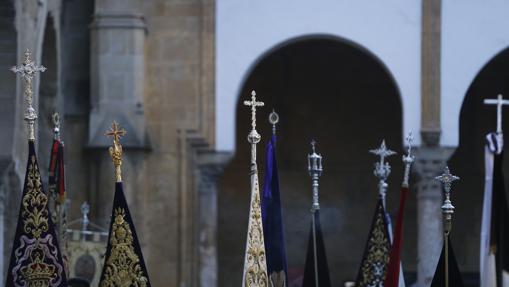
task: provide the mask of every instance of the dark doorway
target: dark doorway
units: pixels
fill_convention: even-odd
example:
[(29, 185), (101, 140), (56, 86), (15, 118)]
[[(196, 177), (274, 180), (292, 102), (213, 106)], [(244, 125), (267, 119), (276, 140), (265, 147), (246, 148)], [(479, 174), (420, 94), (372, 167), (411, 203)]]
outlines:
[[(461, 179), (454, 188), (457, 192), (453, 198), (456, 209), (455, 213), (453, 239), (458, 261), (462, 272), (471, 274), (466, 276), (475, 278), (479, 268), (479, 255), (480, 233), (484, 187), (484, 153), (485, 137), (487, 133), (496, 131), (496, 107), (483, 105), (483, 100), (487, 98), (496, 98), (498, 94), (503, 94), (505, 99), (509, 98), (509, 49), (505, 49), (483, 67), (474, 80), (468, 90), (462, 105), (460, 116), (460, 139), (459, 146), (450, 161), (451, 168)], [(503, 127), (509, 130), (509, 110), (504, 107)], [(506, 181), (509, 180), (507, 162), (509, 157), (505, 156), (505, 173)], [(507, 145), (509, 138), (507, 132), (504, 136), (504, 141)]]
[[(377, 182), (373, 174), (373, 164), (376, 158), (367, 151), (379, 146), (382, 138), (386, 139), (388, 147), (402, 154), (402, 108), (398, 90), (393, 79), (383, 65), (369, 52), (351, 43), (339, 39), (323, 37), (296, 40), (274, 49), (259, 61), (247, 78), (240, 94), (236, 114), (236, 156), (226, 170), (220, 182), (219, 205), (219, 286), (237, 286), (241, 282), (249, 205), (249, 145), (246, 138), (250, 128), (250, 112), (242, 103), (249, 98), (252, 89), (257, 91), (258, 99), (265, 102), (265, 107), (259, 110), (257, 127), (263, 139), (258, 146), (258, 162), (261, 180), (264, 172), (265, 145), (271, 134), (271, 127), (266, 119), (273, 108), (280, 114), (280, 123), (277, 128), (278, 140), (277, 147), (290, 278), (298, 280), (303, 267), (310, 225), (311, 183), (307, 171), (306, 161), (310, 139), (316, 139), (318, 152), (324, 155), (324, 172), (320, 182), (321, 218), (333, 286), (338, 286), (344, 280), (355, 279), (360, 263), (365, 242), (372, 218), (377, 197)], [(402, 165), (400, 155), (389, 159), (394, 171), (389, 179), (388, 208), (395, 215), (399, 196), (399, 188), (402, 177)], [(409, 224), (405, 228), (406, 233), (404, 258), (406, 270), (415, 270), (415, 224)], [(411, 200), (408, 207), (409, 213), (406, 222), (415, 222), (415, 201)]]

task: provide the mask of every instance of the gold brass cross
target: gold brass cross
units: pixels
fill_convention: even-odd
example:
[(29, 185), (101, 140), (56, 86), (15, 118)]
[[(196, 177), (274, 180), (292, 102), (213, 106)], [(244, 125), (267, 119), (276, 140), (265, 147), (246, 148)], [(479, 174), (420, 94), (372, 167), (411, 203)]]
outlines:
[(118, 183), (122, 181), (121, 173), (122, 155), (122, 147), (120, 143), (120, 138), (125, 136), (126, 132), (124, 128), (119, 129), (118, 123), (114, 121), (111, 126), (110, 130), (107, 131), (105, 135), (113, 138), (113, 146), (109, 148), (109, 152), (111, 157), (112, 157), (113, 163), (115, 167), (115, 176)]
[(105, 133), (105, 135), (113, 138), (114, 143), (119, 143), (121, 137), (125, 136), (126, 132), (124, 128), (119, 129), (119, 126), (117, 122), (115, 120), (112, 124), (111, 128)]

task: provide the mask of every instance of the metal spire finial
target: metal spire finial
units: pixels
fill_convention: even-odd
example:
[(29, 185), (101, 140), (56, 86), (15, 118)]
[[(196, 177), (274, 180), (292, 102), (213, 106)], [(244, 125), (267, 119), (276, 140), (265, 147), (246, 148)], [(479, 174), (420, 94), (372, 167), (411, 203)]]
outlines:
[(406, 138), (407, 145), (408, 145), (407, 153), (406, 157), (404, 154), (403, 159), (403, 161), (405, 165), (405, 169), (403, 183), (401, 184), (405, 187), (408, 187), (409, 183), (409, 177), (411, 164), (412, 164), (415, 158), (413, 155), (411, 155), (413, 139), (414, 139), (411, 130)]
[(313, 212), (320, 209), (319, 202), (319, 185), (318, 181), (323, 171), (322, 160), (322, 156), (316, 153), (315, 146), (316, 148), (316, 141), (312, 139), (311, 143), (312, 153), (308, 155), (308, 172), (312, 179), (313, 197), (312, 210)]
[(109, 152), (111, 157), (112, 157), (113, 163), (115, 167), (115, 172), (116, 182), (121, 182), (122, 180), (121, 174), (122, 154), (122, 147), (120, 143), (120, 138), (125, 136), (126, 132), (124, 128), (119, 129), (118, 123), (114, 121), (110, 129), (104, 134), (113, 138), (113, 146), (109, 148)]
[(444, 203), (442, 207), (442, 211), (444, 216), (444, 231), (447, 235), (450, 232), (452, 224), (452, 215), (455, 209), (450, 199), (450, 194), (452, 182), (461, 179), (456, 176), (451, 174), (448, 166), (446, 166), (443, 174), (434, 178), (437, 180), (442, 182), (444, 186), (445, 196)]
[(35, 138), (35, 121), (37, 118), (37, 113), (33, 106), (33, 94), (32, 81), (36, 74), (40, 72), (43, 72), (47, 69), (43, 66), (37, 66), (31, 59), (31, 52), (27, 49), (24, 55), (24, 60), (22, 64), (18, 66), (13, 66), (10, 70), (15, 73), (23, 77), (25, 84), (24, 94), (27, 107), (25, 113), (24, 118), (28, 125), (28, 139), (34, 142)]
[(502, 106), (505, 105), (509, 105), (509, 100), (504, 100), (502, 94), (498, 94), (497, 99), (484, 99), (484, 104), (487, 105), (496, 105), (497, 107), (497, 128), (496, 132), (498, 133), (502, 133)]
[(59, 114), (60, 113), (56, 112), (52, 114), (52, 120), (54, 128), (53, 127), (54, 135), (54, 139), (56, 140), (60, 140), (60, 121)]
[(275, 111), (274, 109), (273, 109), (269, 116), (269, 121), (272, 125), (272, 130), (273, 134), (276, 134), (276, 125), (279, 121), (279, 116)]
[(84, 231), (84, 232), (88, 230), (88, 226), (90, 222), (88, 215), (90, 211), (90, 206), (86, 201), (81, 205), (82, 221), (82, 231)]
[(385, 158), (392, 155), (397, 153), (391, 150), (386, 148), (385, 140), (383, 140), (380, 147), (376, 149), (370, 150), (369, 152), (379, 156), (380, 157), (379, 162), (375, 163), (374, 175), (379, 179), (379, 195), (385, 202), (385, 197), (387, 186), (386, 181), (391, 171), (391, 167), (390, 167), (389, 163), (385, 162)]

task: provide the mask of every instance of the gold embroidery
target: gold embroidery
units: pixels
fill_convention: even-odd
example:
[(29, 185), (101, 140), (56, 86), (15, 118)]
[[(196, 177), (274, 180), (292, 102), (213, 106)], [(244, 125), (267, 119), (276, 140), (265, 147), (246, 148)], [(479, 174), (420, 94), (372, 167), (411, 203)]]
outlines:
[(117, 208), (114, 212), (114, 221), (112, 226), (110, 242), (111, 248), (111, 253), (105, 264), (104, 278), (101, 282), (101, 287), (142, 287), (147, 286), (148, 279), (144, 274), (141, 266), (139, 257), (135, 252), (133, 244), (133, 237), (131, 229), (128, 222), (125, 221), (125, 210), (122, 208)]
[(245, 287), (268, 287), (268, 279), (266, 267), (265, 249), (264, 244), (260, 200), (257, 174), (256, 173), (252, 175), (253, 177), (254, 189), (252, 194), (251, 209), (248, 230), (247, 249), (245, 267)]
[(55, 266), (48, 264), (44, 262), (45, 257), (44, 252), (40, 249), (35, 249), (31, 254), (31, 263), (21, 269), (21, 272), (26, 279), (28, 283), (28, 287), (40, 287), (55, 286), (50, 284), (52, 279), (56, 278), (56, 270)]
[(24, 223), (24, 231), (36, 238), (40, 238), (42, 233), (48, 231), (48, 210), (47, 206), (48, 200), (46, 195), (42, 191), (42, 187), (40, 175), (38, 168), (36, 164), (36, 159), (33, 154), (30, 159), (30, 163), (28, 169), (28, 173), (26, 185), (27, 191), (23, 198), (23, 208), (22, 215)]
[(40, 174), (35, 155), (31, 155), (29, 160), (25, 192), (22, 199), (22, 210), (23, 230), (25, 234), (22, 234), (19, 239), (20, 242), (14, 253), (16, 257), (16, 264), (11, 271), (14, 278), (14, 286), (19, 287), (50, 287), (59, 286), (65, 277), (63, 273), (63, 267), (60, 263), (58, 257), (59, 251), (53, 236), (49, 231), (49, 222), (48, 199), (42, 190)]
[(360, 277), (358, 285), (359, 287), (368, 286), (383, 286), (385, 278), (387, 266), (389, 258), (390, 243), (387, 234), (384, 218), (384, 212), (382, 207), (380, 204), (377, 213), (376, 218), (369, 237), (366, 250), (366, 257), (362, 264)]

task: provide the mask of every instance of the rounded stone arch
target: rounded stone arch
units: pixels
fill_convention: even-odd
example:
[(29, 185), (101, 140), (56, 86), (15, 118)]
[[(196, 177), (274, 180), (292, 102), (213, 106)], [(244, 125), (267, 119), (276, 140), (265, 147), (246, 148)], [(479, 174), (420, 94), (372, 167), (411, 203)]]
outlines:
[[(399, 89), (392, 75), (380, 59), (361, 46), (335, 36), (325, 35), (292, 38), (273, 47), (259, 57), (248, 71), (238, 92), (236, 107), (235, 156), (220, 180), (218, 199), (219, 217), (218, 234), (219, 286), (236, 286), (240, 282), (246, 235), (249, 201), (249, 147), (246, 137), (250, 129), (250, 112), (242, 103), (249, 98), (251, 89), (257, 90), (258, 100), (264, 101), (266, 106), (257, 110), (257, 128), (263, 139), (258, 146), (258, 167), (262, 186), (265, 166), (265, 146), (271, 133), (271, 127), (266, 120), (274, 107), (280, 116), (277, 148), (289, 261), (290, 277), (297, 280), (303, 264), (308, 236), (311, 204), (310, 181), (307, 175), (305, 159), (309, 150), (309, 141), (313, 138), (318, 141), (317, 150), (323, 154), (325, 171), (320, 183), (321, 188), (322, 224), (329, 256), (330, 270), (342, 270), (331, 273), (334, 286), (344, 280), (355, 279), (361, 259), (365, 241), (377, 198), (377, 181), (373, 175), (373, 164), (377, 159), (368, 153), (369, 149), (376, 148), (384, 137), (389, 147), (397, 151), (402, 151), (403, 117), (403, 106)], [(393, 167), (393, 177), (389, 181), (388, 207), (391, 213), (395, 213), (402, 171), (401, 159), (389, 159)], [(415, 270), (415, 247), (410, 244), (405, 247), (405, 267), (409, 270)], [(415, 238), (415, 230), (413, 226), (405, 230), (407, 238)], [(415, 214), (415, 202), (410, 202), (409, 222)]]
[(368, 48), (359, 43), (337, 35), (327, 34), (309, 34), (292, 37), (283, 40), (273, 45), (258, 56), (251, 64), (242, 77), (241, 83), (236, 92), (238, 101), (243, 100), (242, 89), (245, 85), (248, 78), (252, 73), (253, 71), (263, 60), (274, 52), (283, 48), (299, 42), (318, 40), (325, 40), (336, 41), (342, 44), (351, 46), (356, 49), (364, 53), (375, 60), (384, 70), (390, 78), (393, 84), (398, 89), (398, 94), (401, 101), (401, 91), (393, 74), (384, 61)]
[(51, 15), (53, 13), (48, 13), (42, 37), (41, 50), (41, 64), (46, 67), (46, 71), (40, 74), (39, 90), (37, 102), (38, 118), (38, 133), (37, 137), (38, 143), (38, 157), (43, 181), (47, 181), (47, 171), (49, 164), (50, 152), (53, 136), (53, 131), (52, 114), (56, 112), (61, 112), (62, 100), (60, 95), (59, 68), (59, 55), (58, 40), (57, 19)]
[[(455, 216), (455, 238), (462, 238), (454, 243), (458, 254), (464, 254), (457, 259), (465, 272), (477, 272), (478, 268), (479, 240), (479, 233), (481, 222), (485, 173), (484, 150), (485, 138), (488, 133), (496, 131), (496, 107), (483, 105), (484, 98), (496, 98), (498, 94), (503, 94), (505, 99), (509, 98), (509, 57), (509, 46), (491, 58), (479, 71), (470, 84), (463, 100), (459, 117), (459, 144), (449, 162), (452, 170), (462, 178), (453, 189), (460, 191), (454, 199), (456, 209)], [(509, 128), (508, 108), (504, 106), (502, 127)], [(505, 172), (506, 181), (509, 180), (509, 174), (506, 167)], [(503, 164), (507, 167), (509, 160), (506, 156)], [(509, 142), (509, 138), (505, 132), (504, 142)]]

